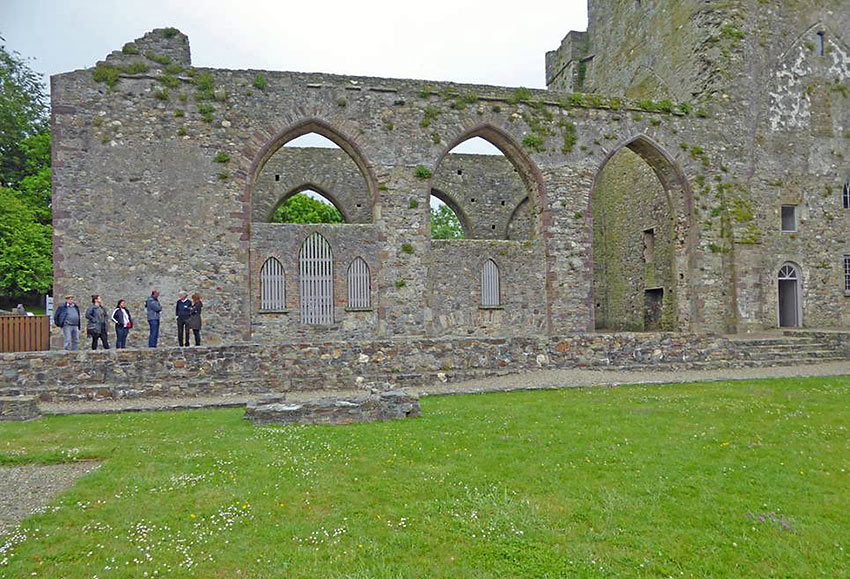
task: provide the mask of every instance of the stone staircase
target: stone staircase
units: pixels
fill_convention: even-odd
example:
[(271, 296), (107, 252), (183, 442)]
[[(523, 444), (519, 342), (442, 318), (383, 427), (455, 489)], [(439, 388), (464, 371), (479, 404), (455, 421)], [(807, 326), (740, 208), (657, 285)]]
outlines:
[(799, 365), (814, 364), (848, 360), (847, 355), (839, 343), (818, 335), (795, 334), (754, 338), (733, 338), (738, 355), (731, 362), (737, 365), (756, 367), (779, 365)]

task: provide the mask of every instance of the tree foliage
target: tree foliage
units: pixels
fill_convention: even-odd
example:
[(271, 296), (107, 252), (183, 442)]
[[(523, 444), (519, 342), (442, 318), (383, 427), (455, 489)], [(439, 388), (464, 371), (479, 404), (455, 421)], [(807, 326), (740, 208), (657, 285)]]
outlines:
[(27, 153), (22, 143), (28, 138), (47, 130), (46, 99), (39, 76), (30, 69), (25, 61), (17, 53), (8, 51), (4, 45), (0, 45), (0, 185), (9, 186), (17, 182), (26, 175)]
[(454, 211), (448, 206), (441, 203), (435, 208), (431, 206), (431, 230), (433, 239), (465, 239), (464, 230), (458, 217)]
[(46, 97), (38, 75), (31, 70), (24, 59), (0, 44), (0, 294), (18, 297), (31, 292), (45, 293), (52, 287), (51, 206), (51, 142), (47, 120)]
[(52, 285), (51, 234), (51, 226), (39, 222), (35, 212), (21, 197), (18, 193), (10, 189), (0, 187), (0, 295), (17, 296), (32, 292), (45, 293), (49, 291)]
[(315, 199), (303, 193), (292, 196), (280, 205), (273, 215), (271, 222), (276, 223), (344, 223), (343, 216), (334, 206)]

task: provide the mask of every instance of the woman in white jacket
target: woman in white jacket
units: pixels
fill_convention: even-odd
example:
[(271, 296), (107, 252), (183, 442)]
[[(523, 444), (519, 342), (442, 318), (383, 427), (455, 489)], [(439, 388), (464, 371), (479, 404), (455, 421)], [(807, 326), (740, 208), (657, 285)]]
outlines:
[(132, 317), (129, 311), (126, 307), (126, 301), (122, 299), (118, 302), (117, 306), (113, 311), (111, 315), (111, 321), (115, 324), (116, 332), (116, 348), (121, 349), (126, 348), (126, 342), (129, 331), (132, 326)]

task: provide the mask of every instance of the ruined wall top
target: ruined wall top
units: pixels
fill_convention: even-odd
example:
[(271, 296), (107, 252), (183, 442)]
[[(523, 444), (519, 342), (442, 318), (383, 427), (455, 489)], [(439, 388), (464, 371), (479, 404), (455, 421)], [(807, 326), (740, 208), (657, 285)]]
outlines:
[(187, 36), (175, 28), (169, 27), (155, 29), (131, 42), (126, 43), (121, 50), (112, 51), (106, 58), (106, 63), (113, 66), (131, 66), (135, 63), (140, 63), (149, 67), (165, 67), (171, 64), (186, 67), (191, 65), (191, 58), (189, 41)]

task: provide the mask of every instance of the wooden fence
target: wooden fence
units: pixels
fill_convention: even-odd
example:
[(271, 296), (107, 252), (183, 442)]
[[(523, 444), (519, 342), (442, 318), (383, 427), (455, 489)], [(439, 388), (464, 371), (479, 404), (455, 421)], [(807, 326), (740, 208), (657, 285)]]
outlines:
[(48, 350), (50, 341), (50, 317), (44, 316), (0, 315), (0, 352), (18, 352)]

